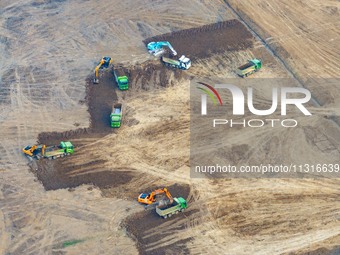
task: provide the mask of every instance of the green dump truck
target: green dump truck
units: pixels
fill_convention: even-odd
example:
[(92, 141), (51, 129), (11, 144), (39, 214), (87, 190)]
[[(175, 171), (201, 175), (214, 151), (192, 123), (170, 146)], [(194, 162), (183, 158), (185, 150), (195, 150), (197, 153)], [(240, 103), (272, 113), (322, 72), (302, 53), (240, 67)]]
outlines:
[(258, 59), (252, 59), (246, 64), (239, 67), (236, 71), (236, 72), (239, 76), (243, 78), (246, 77), (251, 74), (255, 72), (256, 72), (262, 68), (262, 61)]
[(71, 142), (68, 141), (66, 142), (61, 141), (59, 146), (50, 146), (42, 149), (42, 155), (44, 158), (53, 159), (66, 156), (74, 153), (74, 148)]
[(29, 146), (27, 146), (22, 150), (25, 155), (31, 160), (35, 158), (36, 159), (44, 158), (53, 159), (66, 156), (74, 153), (74, 148), (71, 142), (65, 142), (61, 141), (59, 146), (47, 146), (44, 144)]
[(174, 202), (166, 207), (162, 208), (160, 207), (156, 207), (156, 213), (160, 216), (164, 218), (164, 219), (178, 213), (179, 212), (184, 211), (187, 207), (187, 202), (184, 198), (180, 197), (178, 198), (174, 198)]
[(113, 72), (114, 74), (115, 80), (119, 89), (122, 90), (128, 90), (129, 85), (128, 82), (128, 77), (126, 76), (124, 71), (122, 67), (118, 66), (113, 68)]
[(114, 104), (113, 107), (112, 112), (110, 116), (110, 121), (112, 129), (113, 128), (119, 128), (121, 126), (122, 112), (122, 104), (118, 103), (119, 104)]

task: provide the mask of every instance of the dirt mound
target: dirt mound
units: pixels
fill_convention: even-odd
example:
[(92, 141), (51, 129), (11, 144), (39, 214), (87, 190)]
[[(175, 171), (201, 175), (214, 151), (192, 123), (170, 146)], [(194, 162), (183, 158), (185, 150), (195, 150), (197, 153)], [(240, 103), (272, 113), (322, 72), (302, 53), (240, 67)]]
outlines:
[[(186, 211), (178, 214), (166, 220), (160, 217), (154, 210), (148, 210), (135, 214), (128, 218), (122, 223), (122, 227), (124, 227), (132, 238), (136, 241), (140, 254), (153, 254), (157, 255), (164, 254), (189, 254), (189, 251), (186, 247), (186, 242), (190, 241), (191, 238), (181, 240), (174, 242), (170, 245), (160, 247), (156, 247), (155, 243), (159, 242), (161, 243), (162, 238), (167, 238), (167, 232), (180, 230), (186, 228), (186, 222), (178, 222), (182, 219), (191, 215), (194, 211)], [(180, 185), (176, 184), (168, 187), (169, 190), (174, 197), (182, 196), (187, 199), (189, 195), (190, 191), (189, 185)], [(161, 229), (162, 234), (156, 233)], [(175, 222), (180, 224), (171, 224), (171, 222), (175, 223)]]
[(169, 41), (179, 55), (185, 55), (194, 60), (205, 58), (209, 57), (214, 54), (222, 53), (226, 51), (234, 51), (243, 50), (253, 46), (254, 39), (252, 35), (240, 21), (235, 19), (226, 21), (189, 29), (173, 32), (148, 38), (143, 41), (146, 46), (149, 42), (156, 41)]

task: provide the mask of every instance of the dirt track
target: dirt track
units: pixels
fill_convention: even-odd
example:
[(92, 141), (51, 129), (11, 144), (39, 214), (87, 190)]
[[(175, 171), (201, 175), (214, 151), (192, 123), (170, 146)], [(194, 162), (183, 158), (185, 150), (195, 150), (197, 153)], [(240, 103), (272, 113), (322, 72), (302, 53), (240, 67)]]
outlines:
[[(339, 181), (335, 179), (286, 179), (227, 179), (219, 180), (191, 179), (189, 175), (189, 82), (186, 75), (202, 79), (236, 77), (234, 69), (252, 56), (264, 59), (264, 69), (250, 78), (266, 78), (287, 77), (288, 73), (267, 51), (260, 41), (253, 40), (250, 48), (238, 48), (233, 43), (230, 51), (217, 53), (203, 59), (195, 59), (195, 64), (183, 77), (181, 72), (164, 69), (157, 60), (147, 54), (143, 40), (158, 35), (228, 20), (235, 18), (222, 1), (177, 0), (173, 1), (98, 1), (39, 1), (23, 0), (17, 3), (5, 0), (0, 2), (0, 53), (7, 58), (0, 66), (0, 108), (1, 150), (0, 167), (0, 254), (138, 254), (186, 253), (197, 254), (299, 254), (336, 252), (339, 241)], [(302, 73), (307, 67), (311, 74), (335, 76), (337, 69), (330, 69), (327, 63), (337, 57), (337, 23), (330, 17), (338, 17), (332, 2), (309, 1), (307, 11), (294, 0), (280, 3), (229, 1), (247, 13), (249, 24), (259, 18), (267, 26), (268, 44), (271, 40), (287, 43), (282, 58)], [(250, 164), (253, 159), (280, 161), (282, 155), (293, 161), (333, 161), (339, 159), (339, 128), (329, 119), (339, 116), (336, 100), (337, 90), (334, 84), (326, 88), (313, 89), (313, 94), (322, 100), (324, 107), (312, 107), (313, 117), (301, 122), (302, 127), (294, 131), (272, 130), (268, 133), (247, 130), (228, 133), (224, 141), (230, 147), (232, 160), (241, 159), (245, 150)], [(95, 126), (90, 127), (91, 111), (87, 112), (85, 79), (98, 61), (104, 55), (112, 56), (115, 63), (121, 63), (131, 69), (132, 88), (126, 92), (117, 92), (110, 73), (102, 77), (103, 82), (92, 92), (103, 98), (103, 102), (94, 101)], [(176, 190), (189, 199), (188, 212), (165, 221), (145, 212), (135, 200), (140, 191), (178, 184)], [(40, 140), (53, 143), (68, 137), (76, 146), (76, 153), (62, 161), (42, 161), (40, 178), (48, 192), (27, 168), (27, 161), (19, 148), (35, 143), (40, 132)], [(119, 130), (112, 131), (105, 122), (113, 97), (127, 105), (124, 124)], [(82, 241), (64, 249), (63, 244), (73, 240)], [(306, 31), (301, 24), (301, 15), (309, 25)], [(318, 30), (331, 30), (332, 39)], [(264, 92), (267, 88), (258, 87), (259, 92)], [(297, 22), (301, 28), (296, 34)]]

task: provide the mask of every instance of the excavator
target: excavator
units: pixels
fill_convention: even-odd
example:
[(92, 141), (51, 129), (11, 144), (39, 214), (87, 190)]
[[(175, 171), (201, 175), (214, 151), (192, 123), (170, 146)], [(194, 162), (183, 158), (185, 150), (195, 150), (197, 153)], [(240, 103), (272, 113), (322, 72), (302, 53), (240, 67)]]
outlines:
[(108, 68), (112, 63), (112, 59), (109, 57), (103, 57), (98, 65), (96, 66), (95, 71), (95, 77), (93, 82), (94, 84), (98, 84), (99, 82), (99, 69)]
[(171, 194), (170, 193), (167, 188), (162, 188), (164, 189), (159, 189), (155, 190), (149, 194), (145, 193), (141, 193), (138, 197), (138, 202), (148, 205), (150, 205), (156, 202), (156, 196), (162, 194), (166, 193), (165, 194), (169, 200), (170, 203), (173, 203), (173, 198)]
[(177, 54), (177, 53), (171, 45), (170, 42), (166, 41), (161, 41), (157, 42), (151, 42), (147, 44), (147, 46), (149, 53), (155, 55), (153, 56), (157, 56), (163, 54), (165, 51), (166, 50), (162, 47), (167, 47), (171, 50), (172, 54), (172, 55), (176, 56)]
[(23, 149), (23, 153), (28, 156), (34, 158), (32, 157), (36, 157), (39, 153), (41, 153), (45, 150), (46, 146), (44, 145), (35, 145), (31, 146), (27, 146), (24, 148)]

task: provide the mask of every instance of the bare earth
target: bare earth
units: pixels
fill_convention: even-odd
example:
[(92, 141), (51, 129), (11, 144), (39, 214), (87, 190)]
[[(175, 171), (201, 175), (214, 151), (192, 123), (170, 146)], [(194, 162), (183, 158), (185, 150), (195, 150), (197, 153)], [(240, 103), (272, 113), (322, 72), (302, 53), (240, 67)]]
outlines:
[[(256, 160), (270, 161), (317, 162), (339, 163), (340, 154), (339, 101), (340, 91), (335, 84), (328, 84), (323, 89), (312, 84), (316, 78), (337, 78), (339, 71), (339, 1), (294, 1), (242, 1), (196, 0), (74, 1), (30, 0), (12, 1), (2, 0), (0, 4), (0, 119), (1, 140), (0, 149), (0, 254), (253, 254), (338, 254), (340, 239), (340, 200), (339, 179), (228, 179), (213, 180), (190, 178), (189, 163), (189, 87), (191, 78), (213, 79), (235, 78), (234, 69), (251, 57), (261, 57), (265, 64), (261, 72), (254, 74), (253, 78), (274, 78), (295, 77), (300, 85), (309, 88), (313, 94), (312, 117), (300, 120), (301, 127), (289, 131), (276, 129), (256, 131), (246, 129), (227, 134), (224, 144), (230, 146), (231, 162), (243, 161), (250, 164)], [(150, 37), (234, 19), (241, 20), (242, 35), (225, 43), (225, 51), (211, 52), (194, 60), (192, 68), (187, 72), (168, 70), (147, 53), (143, 41)], [(139, 192), (166, 186), (177, 196), (181, 195), (188, 199), (190, 208), (185, 212), (167, 220), (160, 219), (151, 211), (145, 211), (136, 201)], [(75, 154), (62, 160), (34, 162), (29, 165), (20, 148), (38, 141), (51, 143), (68, 138), (77, 146)], [(117, 91), (112, 75), (105, 71), (99, 85), (93, 86), (88, 80), (97, 62), (104, 55), (112, 56), (114, 62), (125, 65), (132, 87), (126, 92)], [(126, 106), (123, 125), (118, 131), (108, 128), (105, 118), (113, 100), (117, 100)], [(240, 47), (231, 47), (233, 40), (242, 42), (246, 37), (248, 41)], [(203, 50), (192, 47), (192, 52), (202, 54)], [(243, 21), (255, 37), (242, 26)]]

